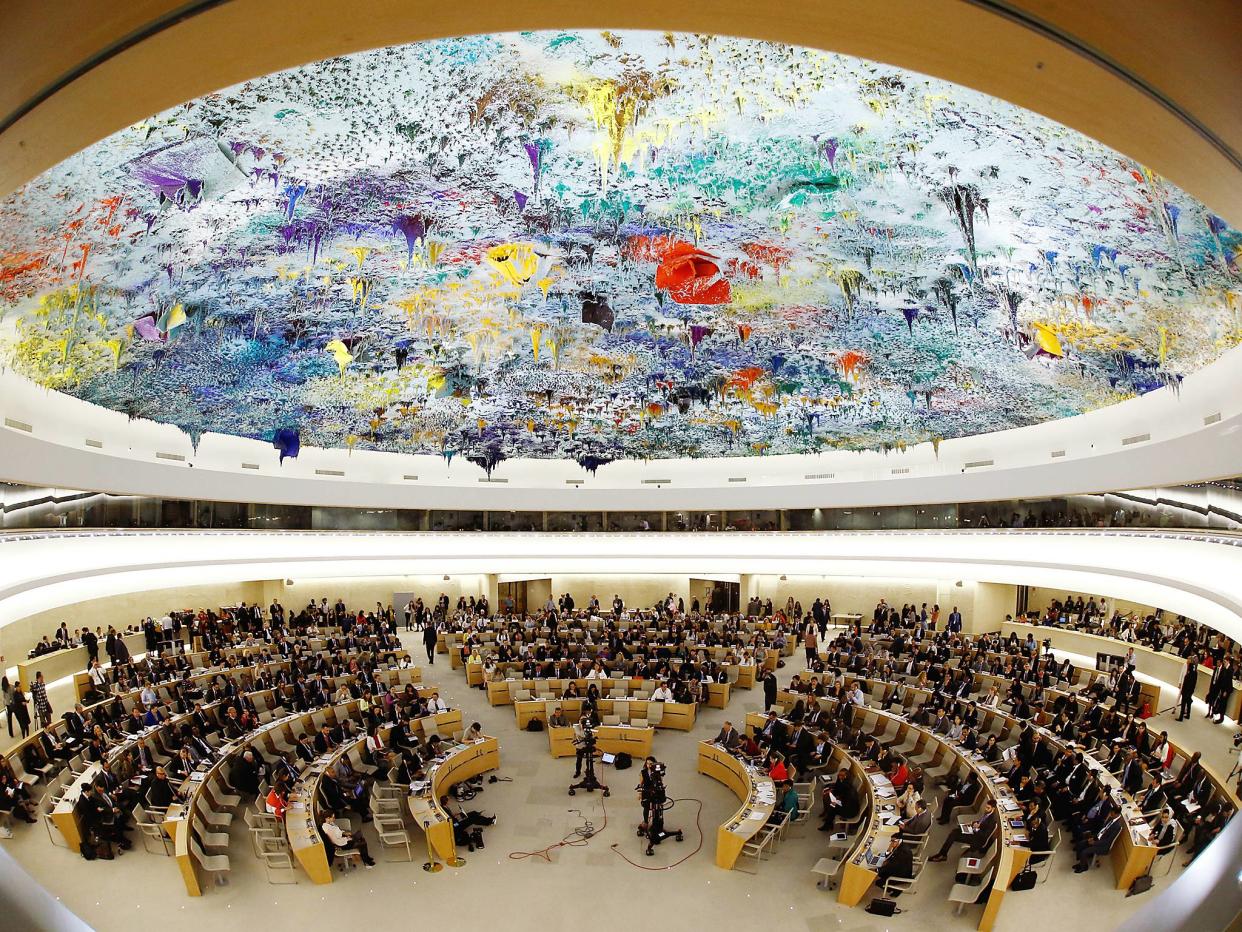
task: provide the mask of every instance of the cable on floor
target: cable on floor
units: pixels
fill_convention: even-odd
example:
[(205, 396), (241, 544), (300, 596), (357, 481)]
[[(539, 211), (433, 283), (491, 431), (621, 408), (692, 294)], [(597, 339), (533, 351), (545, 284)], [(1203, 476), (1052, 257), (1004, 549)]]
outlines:
[(701, 815), (703, 807), (703, 802), (696, 798), (677, 798), (672, 802), (695, 802), (698, 807), (695, 818), (695, 828), (699, 836), (698, 844), (693, 851), (671, 864), (660, 866), (648, 866), (634, 861), (621, 851), (615, 842), (610, 849), (633, 867), (647, 871), (666, 871), (679, 866), (697, 854), (704, 847), (704, 834), (701, 827)]
[(583, 825), (566, 834), (563, 839), (544, 848), (534, 851), (518, 851), (510, 852), (508, 856), (510, 860), (520, 860), (532, 857), (539, 857), (551, 864), (551, 853), (563, 847), (581, 847), (586, 846), (591, 838), (603, 831), (607, 827), (608, 821), (605, 798), (601, 796), (600, 801), (604, 816), (603, 825), (597, 830), (592, 822), (578, 809), (569, 809), (568, 812), (577, 814), (583, 821)]

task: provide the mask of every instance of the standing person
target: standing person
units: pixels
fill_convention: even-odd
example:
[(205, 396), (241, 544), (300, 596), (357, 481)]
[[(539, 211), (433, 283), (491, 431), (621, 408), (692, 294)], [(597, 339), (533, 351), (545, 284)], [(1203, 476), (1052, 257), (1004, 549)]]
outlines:
[(960, 633), (962, 629), (962, 616), (957, 606), (955, 605), (949, 615), (947, 626), (948, 631), (953, 634)]
[(414, 604), (412, 598), (406, 602), (404, 609), (405, 625), (405, 631), (413, 631), (414, 629), (412, 622), (414, 611)]
[(87, 627), (84, 630), (81, 638), (82, 644), (88, 651), (88, 670), (92, 664), (98, 660), (99, 650), (98, 638), (96, 634)]
[(764, 696), (765, 703), (764, 707), (765, 713), (776, 702), (777, 696), (777, 678), (775, 672), (769, 669), (765, 669), (762, 681), (763, 682)]
[(50, 724), (52, 717), (52, 709), (47, 694), (43, 673), (39, 670), (36, 674), (35, 682), (31, 685), (31, 699), (34, 705), (37, 727), (43, 728)]
[(14, 737), (13, 721), (15, 716), (13, 699), (14, 689), (6, 675), (0, 678), (0, 690), (3, 694), (3, 700), (6, 716), (8, 731), (10, 738)]
[(1211, 703), (1209, 713), (1217, 723), (1223, 722), (1228, 707), (1228, 703), (1234, 688), (1234, 667), (1231, 659), (1226, 658), (1213, 670)]
[(1179, 690), (1179, 715), (1177, 720), (1181, 721), (1190, 717), (1198, 676), (1198, 653), (1192, 653), (1183, 670)]
[(805, 628), (803, 639), (806, 657), (806, 665), (808, 669), (812, 667), (817, 659), (818, 639), (817, 641), (818, 630), (816, 624), (809, 619)]
[(20, 687), (20, 683), (13, 685), (12, 698), (12, 714), (17, 720), (23, 739), (28, 738), (30, 731), (30, 716), (27, 704), (27, 698)]
[(429, 622), (424, 625), (423, 634), (423, 641), (429, 664), (434, 665), (434, 659), (437, 643), (438, 633), (435, 623)]

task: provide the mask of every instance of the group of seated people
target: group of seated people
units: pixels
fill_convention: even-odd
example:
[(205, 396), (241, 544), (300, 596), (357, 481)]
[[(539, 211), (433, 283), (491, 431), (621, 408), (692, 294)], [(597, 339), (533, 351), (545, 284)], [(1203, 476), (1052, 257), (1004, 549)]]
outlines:
[[(1199, 761), (1198, 751), (1175, 769), (1167, 732), (1152, 733), (1143, 720), (1103, 706), (1094, 697), (1062, 693), (1038, 711), (1056, 741), (1047, 740), (1031, 721), (1018, 716), (1022, 732), (1010, 748), (995, 734), (982, 735), (978, 729), (986, 705), (946, 692), (933, 691), (911, 707), (897, 706), (907, 719), (997, 768), (1006, 778), (1021, 805), (1032, 851), (1048, 852), (1051, 829), (1060, 821), (1072, 832), (1078, 857), (1075, 870), (1087, 870), (1094, 856), (1107, 852), (1126, 825), (1112, 795), (1085, 756), (1092, 753), (1133, 799), (1152, 826), (1152, 845), (1166, 848), (1180, 835), (1188, 848), (1187, 864), (1215, 838), (1233, 813), (1230, 805), (1215, 796), (1213, 782)], [(875, 736), (853, 734), (840, 726), (854, 706), (866, 703), (859, 683), (843, 680), (834, 690), (814, 690), (835, 701), (834, 716), (819, 711), (819, 699), (812, 698), (809, 713), (801, 700), (787, 714), (787, 721), (816, 721), (828, 741), (846, 744), (862, 761), (875, 760), (897, 782), (903, 776), (909, 785), (921, 783), (921, 772), (914, 766), (903, 769), (888, 758)], [(946, 825), (954, 808), (977, 804), (984, 794), (972, 770), (960, 784), (948, 780), (939, 822)], [(995, 812), (984, 807), (979, 824), (966, 831), (954, 829), (931, 861), (944, 860), (950, 847), (959, 841), (979, 850), (995, 826)], [(830, 831), (834, 818), (856, 814), (856, 793), (830, 785), (825, 791), (824, 828)], [(875, 696), (877, 706), (886, 706), (906, 688), (900, 681), (882, 686), (888, 697)], [(791, 686), (812, 693), (811, 685), (796, 678)], [(1047, 854), (1032, 856), (1037, 865)]]
[[(638, 612), (624, 618), (580, 612), (562, 615), (552, 609), (531, 615), (455, 615), (444, 626), (445, 631), (462, 634), (465, 643), (472, 646), (483, 632), (492, 633), (497, 651), (507, 647), (515, 660), (522, 644), (532, 648), (543, 638), (553, 650), (560, 650), (563, 656), (576, 658), (574, 644), (590, 649), (579, 653), (608, 658), (640, 654), (670, 658), (701, 647), (728, 647), (739, 654), (747, 648), (756, 656), (771, 646), (782, 650), (792, 635), (788, 623), (778, 620), (760, 625), (738, 614), (669, 614), (665, 612)], [(646, 650), (638, 651), (635, 644), (642, 645)]]
[(1054, 599), (1043, 612), (1029, 612), (1022, 620), (1035, 625), (1053, 626), (1085, 631), (1129, 643), (1137, 643), (1156, 651), (1171, 647), (1178, 656), (1185, 658), (1197, 653), (1210, 668), (1227, 656), (1233, 657), (1236, 667), (1242, 660), (1242, 646), (1215, 629), (1178, 615), (1174, 621), (1167, 621), (1162, 609), (1143, 616), (1114, 610), (1110, 614), (1108, 600), (1089, 597), (1085, 602), (1081, 595), (1068, 594), (1064, 599)]
[[(363, 614), (347, 617), (347, 627), (312, 647), (317, 630), (274, 626), (257, 607), (253, 612), (201, 612), (193, 622), (206, 650), (206, 663), (217, 672), (207, 676), (183, 649), (150, 652), (138, 662), (126, 658), (105, 668), (92, 660), (90, 684), (81, 702), (24, 748), (22, 762), (26, 773), (39, 773), (47, 762), (68, 762), (76, 756), (102, 766), (101, 779), (119, 771), (125, 778), (82, 793), (79, 802), (81, 819), (94, 843), (114, 842), (124, 849), (129, 811), (135, 801), (160, 810), (181, 796), (176, 787), (215, 754), (212, 741), (240, 739), (260, 725), (253, 695), (271, 690), (273, 703), (300, 711), (320, 708), (347, 695), (375, 714), (419, 716), (444, 707), (436, 694), (392, 693), (375, 675), (383, 664), (397, 662), (400, 643), (383, 624)], [(33, 807), (27, 791), (6, 759), (0, 767), (0, 811), (26, 817)], [(127, 695), (137, 692), (136, 702), (126, 712)], [(275, 610), (272, 617), (283, 623), (283, 611)], [(113, 818), (108, 811), (120, 808), (121, 818)], [(102, 799), (119, 805), (97, 805)]]

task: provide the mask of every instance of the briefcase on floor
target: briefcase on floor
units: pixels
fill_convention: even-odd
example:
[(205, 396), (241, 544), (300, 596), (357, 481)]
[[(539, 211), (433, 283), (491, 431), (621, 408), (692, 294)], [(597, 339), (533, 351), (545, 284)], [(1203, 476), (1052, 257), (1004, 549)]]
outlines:
[(1149, 873), (1136, 878), (1131, 885), (1127, 893), (1127, 897), (1143, 893), (1151, 889), (1153, 883), (1153, 879)]
[(865, 911), (871, 914), (888, 917), (894, 915), (899, 911), (894, 900), (882, 897), (877, 897), (870, 902)]
[(1033, 869), (1026, 868), (1013, 877), (1009, 890), (1022, 891), (1033, 889), (1036, 883), (1037, 875)]

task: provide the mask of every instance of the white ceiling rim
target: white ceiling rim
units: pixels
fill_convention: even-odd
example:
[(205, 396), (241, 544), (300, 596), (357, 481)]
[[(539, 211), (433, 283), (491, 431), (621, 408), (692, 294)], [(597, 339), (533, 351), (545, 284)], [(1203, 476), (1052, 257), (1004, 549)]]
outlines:
[[(3, 542), (0, 569), (0, 625), (87, 599), (135, 591), (260, 579), (499, 573), (528, 574), (577, 573), (639, 575), (647, 573), (698, 575), (728, 573), (824, 577), (828, 591), (833, 577), (919, 578), (1034, 585), (1096, 593), (1162, 607), (1192, 617), (1236, 639), (1242, 638), (1242, 547), (1210, 543), (1183, 536), (1074, 533), (830, 533), (730, 535), (678, 534), (327, 534), (152, 532), (148, 533), (51, 535)], [(69, 565), (72, 571), (48, 572)]]
[(734, 509), (875, 506), (1029, 498), (1177, 484), (1236, 475), (1242, 468), (1242, 347), (1187, 380), (1178, 394), (1163, 390), (1083, 415), (1030, 427), (919, 446), (888, 454), (840, 452), (803, 456), (742, 457), (613, 462), (592, 475), (566, 460), (513, 460), (500, 463), (490, 483), (475, 464), (431, 456), (304, 448), (300, 457), (279, 465), (277, 452), (266, 442), (214, 435), (205, 435), (196, 451), (185, 434), (170, 426), (135, 420), (38, 387), (10, 372), (0, 372), (0, 479), (50, 487), (188, 499), (371, 508), (601, 511), (606, 510)]

